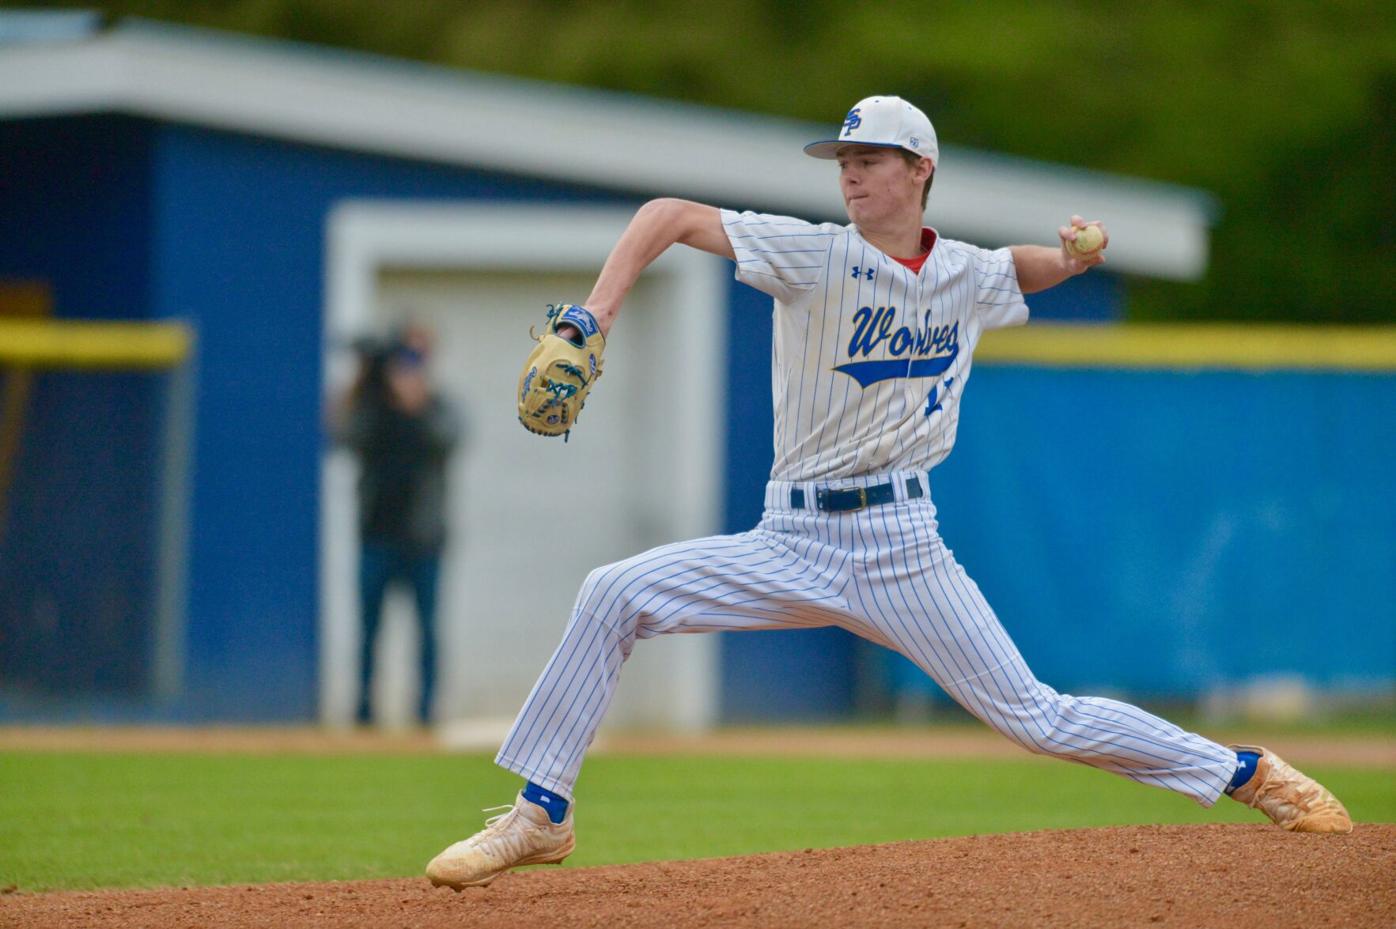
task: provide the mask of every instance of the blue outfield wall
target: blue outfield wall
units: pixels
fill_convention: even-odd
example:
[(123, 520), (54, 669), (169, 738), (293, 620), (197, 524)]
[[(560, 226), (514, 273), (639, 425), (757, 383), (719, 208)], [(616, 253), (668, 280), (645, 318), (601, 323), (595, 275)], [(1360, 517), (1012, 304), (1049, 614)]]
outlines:
[[(979, 361), (965, 396), (956, 449), (931, 476), (942, 536), (981, 588), (1040, 679), (1068, 693), (1113, 692), (1144, 699), (1194, 698), (1211, 688), (1270, 674), (1295, 674), (1320, 687), (1389, 690), (1396, 682), (1396, 513), (1396, 371), (1187, 371), (1009, 365)], [(792, 718), (849, 714), (866, 691), (886, 683), (866, 680), (869, 648), (839, 629), (726, 635), (723, 647), (724, 716), (729, 719)], [(758, 443), (769, 443), (770, 414), (754, 385), (728, 402), (745, 429), (733, 437), (733, 455), (756, 459)], [(755, 524), (765, 471), (733, 473), (727, 520), (732, 531)], [(742, 342), (734, 347), (733, 365), (757, 366), (756, 349)]]
[(1322, 687), (1390, 687), (1396, 676), (1396, 506), (1391, 465), (1396, 455), (1396, 373), (1271, 371), (1266, 373), (1088, 370), (980, 365), (966, 394), (957, 448), (931, 479), (943, 536), (994, 607), (1038, 676), (1062, 690), (1107, 687), (1150, 697), (1193, 696), (1210, 687), (1270, 673), (1295, 673)]

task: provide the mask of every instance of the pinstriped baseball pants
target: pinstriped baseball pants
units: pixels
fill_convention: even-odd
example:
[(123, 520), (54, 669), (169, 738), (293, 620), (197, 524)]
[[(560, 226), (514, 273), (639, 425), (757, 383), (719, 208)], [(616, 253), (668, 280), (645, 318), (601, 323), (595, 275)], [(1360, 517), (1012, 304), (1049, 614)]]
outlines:
[(1030, 751), (1075, 761), (1184, 794), (1209, 807), (1215, 803), (1237, 768), (1235, 752), (1130, 705), (1109, 699), (1063, 695), (1036, 679), (981, 593), (941, 541), (930, 496), (906, 497), (907, 479), (925, 480), (925, 473), (864, 476), (834, 483), (838, 488), (894, 483), (896, 501), (855, 512), (830, 514), (791, 508), (791, 489), (802, 489), (805, 501), (815, 501), (816, 484), (769, 482), (762, 521), (753, 531), (669, 544), (594, 570), (584, 581), (562, 640), (527, 699), (495, 761), (499, 765), (571, 800), (582, 761), (616, 688), (621, 668), (637, 640), (664, 634), (837, 626), (907, 656), (973, 715)]

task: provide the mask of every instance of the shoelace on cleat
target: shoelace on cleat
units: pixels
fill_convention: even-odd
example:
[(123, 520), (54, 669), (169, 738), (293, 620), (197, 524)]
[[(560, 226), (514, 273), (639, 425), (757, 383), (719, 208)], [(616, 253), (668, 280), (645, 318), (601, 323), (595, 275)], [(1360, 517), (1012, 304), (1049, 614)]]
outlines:
[(495, 813), (485, 819), (485, 828), (465, 840), (466, 847), (474, 847), (497, 834), (503, 827), (507, 818), (514, 808), (511, 804), (481, 809), (486, 814)]
[(485, 832), (496, 831), (498, 827), (502, 826), (504, 821), (516, 808), (512, 805), (505, 805), (481, 809), (483, 813), (495, 813), (495, 815), (488, 816), (485, 821)]
[(511, 806), (486, 808), (483, 812), (489, 813), (498, 810), (503, 811), (486, 819), (486, 828), (479, 835), (474, 847), (483, 853), (502, 861), (517, 861), (528, 853), (536, 851), (533, 840), (540, 832), (525, 818), (522, 828), (515, 830), (508, 828), (519, 817), (517, 807)]

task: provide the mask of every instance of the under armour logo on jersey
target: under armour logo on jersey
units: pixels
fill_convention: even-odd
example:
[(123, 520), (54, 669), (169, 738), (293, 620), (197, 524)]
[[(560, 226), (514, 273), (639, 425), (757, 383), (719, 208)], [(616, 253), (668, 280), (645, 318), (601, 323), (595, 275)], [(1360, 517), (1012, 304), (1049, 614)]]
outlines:
[(859, 266), (854, 266), (851, 270), (851, 278), (856, 280), (861, 277), (869, 281), (874, 280), (875, 269), (870, 267), (864, 270)]
[(855, 107), (847, 113), (843, 126), (841, 137), (846, 137), (850, 135), (853, 130), (861, 126), (860, 107)]

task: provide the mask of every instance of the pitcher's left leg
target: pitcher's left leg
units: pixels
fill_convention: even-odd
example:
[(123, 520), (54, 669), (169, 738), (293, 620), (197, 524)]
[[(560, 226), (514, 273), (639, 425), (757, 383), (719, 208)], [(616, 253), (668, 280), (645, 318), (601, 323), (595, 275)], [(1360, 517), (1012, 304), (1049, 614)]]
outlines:
[(913, 622), (894, 621), (888, 631), (900, 650), (930, 674), (953, 698), (980, 719), (1030, 751), (1076, 761), (1189, 796), (1210, 807), (1227, 788), (1239, 765), (1236, 752), (1126, 703), (1110, 699), (1065, 695), (1037, 680), (979, 590), (940, 541), (931, 521), (912, 529), (916, 541), (889, 555), (907, 562), (892, 575), (909, 579), (881, 596), (889, 609), (896, 606), (896, 597), (904, 597)]

